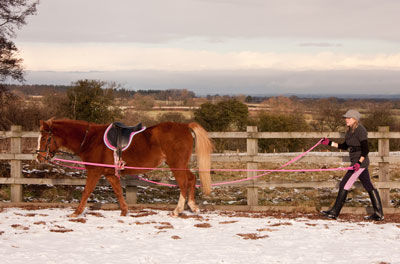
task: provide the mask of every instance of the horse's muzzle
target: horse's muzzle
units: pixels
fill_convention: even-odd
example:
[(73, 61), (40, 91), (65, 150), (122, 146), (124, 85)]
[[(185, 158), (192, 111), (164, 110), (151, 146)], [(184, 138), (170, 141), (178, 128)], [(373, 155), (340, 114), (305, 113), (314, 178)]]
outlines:
[(48, 153), (43, 151), (37, 150), (36, 151), (36, 161), (41, 164), (49, 163), (50, 159)]

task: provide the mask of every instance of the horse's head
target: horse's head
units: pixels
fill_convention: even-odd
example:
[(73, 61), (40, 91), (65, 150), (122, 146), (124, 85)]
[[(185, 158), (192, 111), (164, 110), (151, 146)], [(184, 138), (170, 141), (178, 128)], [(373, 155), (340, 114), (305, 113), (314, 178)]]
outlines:
[(45, 163), (49, 161), (54, 157), (57, 152), (59, 148), (61, 139), (54, 133), (53, 123), (51, 119), (47, 121), (40, 120), (40, 135), (38, 139), (38, 146), (36, 151), (37, 155), (36, 160), (41, 163)]

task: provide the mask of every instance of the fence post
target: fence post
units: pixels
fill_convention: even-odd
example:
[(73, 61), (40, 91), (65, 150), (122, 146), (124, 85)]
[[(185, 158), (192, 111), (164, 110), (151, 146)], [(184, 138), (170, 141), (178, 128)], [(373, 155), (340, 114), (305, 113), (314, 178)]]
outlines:
[[(258, 139), (256, 138), (252, 138), (251, 132), (258, 132), (258, 130), (256, 126), (247, 126), (248, 137), (247, 138), (247, 155), (252, 158), (258, 155)], [(258, 187), (255, 186), (257, 181), (256, 179), (255, 179), (251, 182), (253, 186), (251, 186), (247, 187), (247, 204), (251, 206), (259, 205), (258, 204)], [(254, 169), (254, 170), (258, 169), (258, 164), (254, 162), (248, 162), (247, 165), (247, 169)], [(257, 172), (253, 171), (248, 171), (247, 173), (247, 177), (252, 177), (257, 175)]]
[[(11, 154), (19, 154), (22, 152), (21, 143), (21, 135), (22, 127), (20, 126), (11, 126), (11, 133), (12, 131), (11, 140)], [(10, 198), (11, 202), (22, 202), (23, 195), (23, 186), (20, 184), (11, 184), (11, 193)], [(10, 177), (13, 178), (22, 178), (22, 161), (20, 160), (15, 160), (15, 159), (10, 161), (11, 170), (10, 173)]]
[[(386, 157), (386, 159), (389, 155), (390, 148), (389, 147), (389, 138), (382, 137), (384, 138), (378, 138), (378, 154), (380, 158)], [(381, 182), (385, 182), (390, 181), (389, 166), (389, 162), (379, 162), (379, 181)], [(379, 191), (382, 202), (382, 206), (385, 207), (390, 207), (390, 189), (386, 188), (380, 188)], [(387, 126), (379, 126), (378, 128), (378, 132), (388, 133), (389, 131), (389, 127)]]
[(126, 200), (127, 204), (137, 204), (137, 190), (138, 190), (137, 186), (133, 185), (130, 185), (128, 180), (128, 182), (126, 186), (125, 194), (126, 196)]

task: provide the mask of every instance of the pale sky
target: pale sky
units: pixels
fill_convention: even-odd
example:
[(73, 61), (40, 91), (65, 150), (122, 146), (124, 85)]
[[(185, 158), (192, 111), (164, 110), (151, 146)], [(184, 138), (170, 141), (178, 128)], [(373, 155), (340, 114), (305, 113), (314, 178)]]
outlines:
[[(251, 82), (254, 86), (254, 93), (270, 92), (309, 93), (315, 89), (327, 93), (345, 91), (358, 84), (358, 92), (375, 94), (380, 93), (400, 94), (400, 34), (398, 30), (400, 23), (400, 1), (394, 0), (275, 0), (113, 0), (41, 0), (37, 15), (28, 18), (28, 24), (19, 31), (15, 40), (28, 73), (27, 82), (68, 84), (76, 78), (96, 78), (120, 82), (128, 88), (137, 89), (203, 88), (215, 93), (232, 90), (236, 93), (247, 93), (251, 90), (245, 84)], [(337, 83), (343, 77), (342, 85), (338, 85), (338, 89), (332, 88), (332, 82)], [(371, 87), (371, 83), (380, 83), (381, 87)], [(258, 84), (250, 78), (255, 76), (260, 80)], [(365, 91), (359, 78), (365, 79)], [(197, 76), (196, 81), (190, 82), (190, 76)], [(52, 71), (46, 77), (42, 71)], [(217, 77), (219, 82), (211, 83)], [(151, 75), (159, 80), (152, 80)]]

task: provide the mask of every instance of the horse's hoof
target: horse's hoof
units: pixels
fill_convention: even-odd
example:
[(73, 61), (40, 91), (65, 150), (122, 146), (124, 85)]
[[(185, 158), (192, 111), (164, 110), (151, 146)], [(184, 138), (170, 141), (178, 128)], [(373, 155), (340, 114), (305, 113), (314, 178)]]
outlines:
[(199, 208), (194, 201), (190, 201), (189, 200), (188, 205), (192, 213), (197, 214), (199, 214), (200, 213), (200, 209)]
[(170, 216), (176, 218), (177, 216), (178, 218), (180, 213), (175, 210), (173, 211), (169, 214)]
[(127, 216), (127, 211), (121, 211), (120, 217), (121, 216)]
[(73, 218), (75, 218), (79, 216), (79, 214), (73, 213), (69, 215), (68, 216), (68, 217)]
[(197, 207), (193, 207), (195, 208), (191, 208), (192, 213), (197, 214), (198, 214), (200, 213), (200, 209)]

